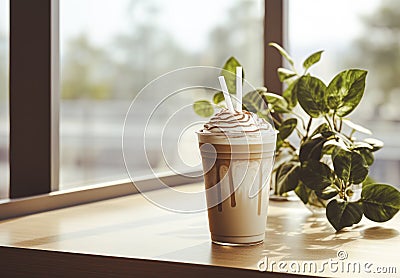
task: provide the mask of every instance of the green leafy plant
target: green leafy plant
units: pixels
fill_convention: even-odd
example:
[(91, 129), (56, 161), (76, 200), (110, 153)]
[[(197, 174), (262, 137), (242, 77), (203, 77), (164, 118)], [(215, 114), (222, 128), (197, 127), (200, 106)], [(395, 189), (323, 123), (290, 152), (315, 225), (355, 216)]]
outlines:
[[(243, 109), (256, 113), (261, 117), (268, 118), (269, 113), (273, 113), (275, 126), (278, 131), (276, 161), (274, 168), (276, 194), (286, 194), (291, 191), (295, 192), (304, 204), (326, 208), (326, 215), (329, 222), (337, 231), (361, 222), (363, 215), (374, 222), (383, 222), (392, 218), (400, 210), (400, 192), (394, 187), (390, 185), (370, 182), (369, 167), (374, 163), (374, 153), (383, 147), (383, 143), (377, 139), (369, 138), (360, 141), (354, 136), (357, 132), (372, 135), (370, 130), (352, 122), (347, 117), (359, 104), (364, 95), (367, 71), (359, 69), (348, 69), (337, 74), (328, 85), (317, 77), (310, 74), (308, 69), (321, 60), (323, 51), (314, 52), (303, 62), (301, 74), (295, 67), (293, 59), (282, 47), (275, 43), (269, 43), (288, 61), (289, 67), (277, 69), (279, 80), (287, 86), (281, 96), (262, 87), (248, 93), (243, 96)], [(193, 107), (197, 114), (207, 117), (214, 113), (213, 104), (207, 100), (195, 101)], [(236, 67), (241, 64), (232, 56), (224, 66), (222, 73), (230, 72), (234, 73)], [(219, 92), (212, 97), (214, 105), (223, 106), (223, 94)], [(235, 83), (227, 81), (229, 92), (235, 93)], [(362, 184), (361, 194), (357, 194), (356, 186)]]

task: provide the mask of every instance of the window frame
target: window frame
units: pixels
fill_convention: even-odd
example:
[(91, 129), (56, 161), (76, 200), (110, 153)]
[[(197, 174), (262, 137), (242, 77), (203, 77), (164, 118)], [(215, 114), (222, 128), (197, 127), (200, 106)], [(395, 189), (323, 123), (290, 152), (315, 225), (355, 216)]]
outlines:
[(38, 0), (34, 1), (10, 0), (10, 59), (9, 63), (10, 71), (9, 79), (10, 133), (9, 161), (10, 169), (10, 199), (19, 198), (48, 193), (58, 189), (58, 171), (59, 159), (58, 150), (59, 134), (58, 130), (59, 110), (59, 39), (58, 24), (59, 18), (58, 8), (59, 0)]
[(286, 26), (284, 26), (287, 10), (287, 1), (283, 0), (281, 1), (265, 0), (264, 23), (264, 85), (271, 91), (282, 95), (283, 86), (278, 77), (276, 70), (284, 65), (281, 55), (274, 49), (268, 45), (270, 42), (274, 42), (284, 46), (284, 35)]
[[(59, 38), (59, 0), (38, 0), (34, 1), (10, 0), (10, 116), (10, 199), (0, 201), (0, 220), (50, 210), (129, 195), (139, 193), (130, 180), (122, 180), (80, 187), (75, 189), (58, 191), (59, 187), (59, 97), (60, 93)], [(276, 73), (276, 69), (282, 66), (282, 59), (278, 52), (268, 46), (268, 42), (273, 41), (283, 45), (283, 25), (285, 1), (264, 0), (264, 82), (272, 91), (282, 93), (282, 85)], [(132, 182), (141, 186), (145, 185), (150, 190), (161, 189), (164, 183), (170, 186), (176, 186), (188, 183), (198, 182), (202, 180), (199, 172), (192, 172), (190, 176), (200, 176), (196, 178), (190, 178), (180, 175), (167, 173), (162, 173), (155, 177), (140, 177)]]

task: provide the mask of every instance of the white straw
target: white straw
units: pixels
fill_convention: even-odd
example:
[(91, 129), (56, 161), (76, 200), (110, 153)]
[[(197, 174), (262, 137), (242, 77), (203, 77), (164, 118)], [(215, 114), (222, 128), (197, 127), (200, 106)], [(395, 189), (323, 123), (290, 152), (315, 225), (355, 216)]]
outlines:
[(235, 113), (233, 106), (228, 89), (227, 88), (226, 82), (224, 76), (221, 76), (218, 78), (220, 83), (225, 100), (227, 106), (231, 113)]
[(243, 95), (242, 88), (242, 67), (236, 67), (236, 95), (237, 99), (236, 106), (237, 104), (236, 109), (238, 112), (242, 112), (242, 93)]

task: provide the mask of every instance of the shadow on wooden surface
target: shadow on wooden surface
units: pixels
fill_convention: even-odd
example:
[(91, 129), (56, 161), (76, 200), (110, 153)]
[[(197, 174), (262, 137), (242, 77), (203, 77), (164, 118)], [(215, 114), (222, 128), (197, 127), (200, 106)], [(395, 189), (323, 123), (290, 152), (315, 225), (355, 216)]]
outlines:
[(219, 278), (228, 277), (248, 278), (255, 277), (298, 277), (298, 276), (286, 274), (261, 272), (253, 270), (238, 269), (225, 267), (198, 265), (186, 263), (168, 262), (161, 261), (123, 258), (58, 252), (6, 247), (0, 247), (0, 267), (1, 277), (75, 277), (89, 277), (93, 278), (102, 277), (139, 277), (143, 278), (164, 277), (205, 277), (210, 278), (215, 277)]

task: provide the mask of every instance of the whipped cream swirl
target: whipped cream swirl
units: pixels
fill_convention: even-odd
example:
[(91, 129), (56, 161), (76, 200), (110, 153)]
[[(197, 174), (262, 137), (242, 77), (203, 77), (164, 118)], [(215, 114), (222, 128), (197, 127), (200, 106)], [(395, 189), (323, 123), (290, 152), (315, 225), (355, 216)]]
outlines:
[(258, 117), (257, 115), (251, 112), (245, 111), (232, 113), (227, 109), (223, 109), (218, 113), (211, 118), (209, 122), (204, 125), (203, 132), (218, 133), (233, 133), (254, 132), (271, 131), (273, 130), (271, 125), (263, 119)]

